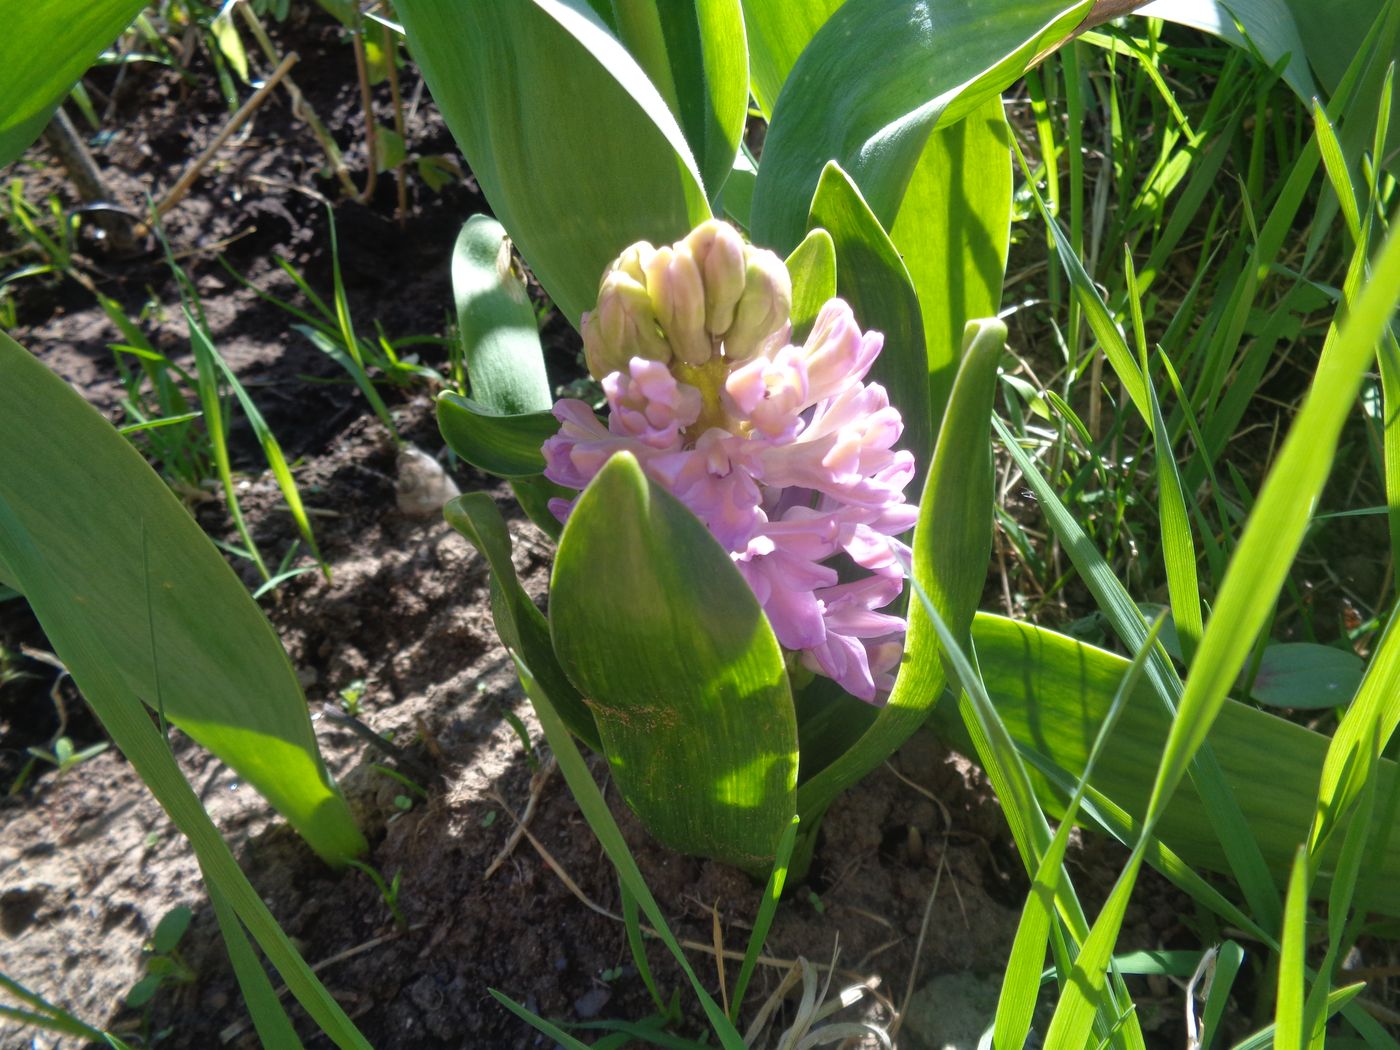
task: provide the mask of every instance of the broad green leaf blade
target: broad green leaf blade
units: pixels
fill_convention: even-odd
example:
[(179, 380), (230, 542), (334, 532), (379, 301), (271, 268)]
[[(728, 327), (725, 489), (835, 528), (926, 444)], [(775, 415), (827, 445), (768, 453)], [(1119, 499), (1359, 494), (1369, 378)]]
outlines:
[[(972, 630), (986, 686), (1005, 724), (1021, 745), (1076, 777), (1082, 773), (1089, 748), (1117, 686), (1129, 665), (1126, 659), (1045, 629), (984, 613), (978, 615)], [(1278, 886), (1285, 885), (1296, 845), (1306, 839), (1316, 804), (1315, 787), (1329, 743), (1324, 736), (1247, 705), (1226, 700), (1210, 738), (1215, 755)], [(1142, 770), (1157, 759), (1171, 722), (1148, 685), (1141, 685), (1127, 705), (1111, 744), (1100, 758), (1090, 784), (1139, 821), (1145, 811), (1150, 786)], [(1155, 829), (1161, 841), (1186, 861), (1214, 871), (1229, 871), (1225, 853), (1212, 831), (1200, 798), (1188, 781), (1176, 794)], [(1385, 854), (1376, 856), (1361, 882), (1381, 887), (1400, 881), (1400, 844), (1390, 844)], [(1378, 765), (1378, 792), (1388, 791), (1397, 773), (1395, 763), (1383, 760)], [(1334, 842), (1321, 852), (1320, 872), (1333, 871), (1340, 843)], [(1390, 913), (1400, 909), (1400, 899), (1381, 893), (1375, 906)], [(946, 726), (951, 714), (940, 714), (939, 727)], [(1328, 880), (1319, 878), (1319, 893), (1324, 891)]]
[[(183, 775), (171, 751), (122, 664), (113, 655), (87, 615), (61, 615), (45, 622), (40, 610), (54, 593), (73, 594), (66, 575), (61, 575), (21, 517), (27, 509), (0, 492), (0, 545), (18, 578), (23, 581), (55, 651), (61, 655), (78, 686), (111, 737), (178, 828), (189, 839), (203, 873), (230, 904), (298, 1000), (324, 1032), (343, 1050), (369, 1050), (369, 1045), (307, 965), (248, 880)], [(0, 352), (14, 343), (0, 334)], [(283, 748), (276, 748), (273, 755), (282, 756)], [(150, 579), (153, 590), (159, 579)]]
[(837, 283), (835, 245), (830, 234), (825, 229), (817, 228), (810, 231), (784, 262), (792, 279), (792, 305), (791, 309), (792, 341), (797, 344), (806, 338), (823, 304), (837, 295)]
[(543, 443), (558, 431), (559, 421), (547, 410), (510, 414), (497, 412), (487, 405), (445, 390), (437, 401), (438, 426), (446, 443), (462, 459), (485, 472), (508, 478), (521, 478), (539, 475), (544, 471), (545, 463), (541, 450)]
[(619, 39), (643, 68), (672, 112), (684, 132), (712, 200), (731, 172), (745, 124), (748, 100), (748, 56), (740, 0), (695, 0), (661, 3), (656, 0), (614, 0), (612, 5)]
[(445, 520), (469, 540), (487, 560), (492, 576), (491, 590), (493, 618), (503, 644), (530, 664), (570, 731), (595, 750), (601, 750), (597, 729), (588, 707), (568, 680), (554, 655), (547, 621), (520, 584), (512, 560), (512, 541), (499, 509), (487, 493), (467, 493), (449, 502), (444, 509)]
[(754, 197), (752, 218), (754, 241), (783, 252), (792, 249), (804, 232), (801, 203), (810, 199), (825, 165), (834, 159), (861, 188), (881, 224), (890, 229), (930, 133), (937, 125), (955, 123), (1013, 82), (1041, 52), (1061, 42), (1090, 9), (1089, 0), (1071, 5), (1061, 0), (1007, 0), (993, 5), (977, 0), (943, 0), (915, 5), (899, 0), (848, 0), (825, 22), (795, 64), (774, 109)]
[(12, 550), (5, 548), (3, 557), (51, 639), (81, 637), (82, 650), (56, 649), (81, 689), (93, 670), (81, 661), (94, 659), (149, 705), (162, 705), (167, 718), (220, 758), (270, 801), (325, 859), (336, 864), (365, 850), (365, 842), (321, 761), (302, 692), (277, 635), (224, 560), (140, 454), (72, 390), (10, 338), (0, 335), (0, 493), (0, 498), (35, 542), (48, 573), (43, 582), (30, 578)]
[(452, 278), (459, 332), (473, 399), (495, 414), (517, 415), (550, 409), (552, 402), (535, 315), (523, 278), (515, 269), (510, 239), (502, 226), (488, 215), (474, 215), (464, 224), (455, 243), (452, 260)]
[(807, 0), (799, 4), (788, 0), (744, 0), (743, 7), (749, 50), (751, 92), (765, 118), (770, 120), (782, 87), (799, 56), (823, 24), (841, 4), (843, 0)]
[(671, 495), (649, 481), (630, 453), (614, 455), (579, 497), (561, 537), (551, 585), (550, 622), (555, 650), (570, 679), (589, 700), (611, 769), (625, 799), (660, 842), (683, 851), (714, 857), (760, 875), (771, 866), (776, 848), (794, 813), (797, 749), (795, 716), (781, 650), (750, 588), (702, 523)]
[[(1308, 66), (1311, 51), (1300, 33), (1288, 0), (1155, 0), (1134, 12), (1139, 16), (1161, 18), (1206, 32), (1258, 56), (1265, 63), (1271, 66), (1288, 56), (1282, 77), (1305, 103), (1319, 93)], [(1371, 9), (1364, 20), (1353, 22), (1350, 30), (1338, 28), (1346, 23), (1346, 16), (1341, 14), (1340, 21), (1329, 21), (1324, 41), (1315, 41), (1312, 50), (1333, 49), (1344, 38), (1354, 46), (1369, 26), (1379, 8), (1379, 0), (1362, 0)]]
[[(962, 362), (925, 485), (913, 538), (913, 573), (953, 631), (965, 637), (982, 592), (991, 545), (992, 481), (990, 422), (998, 365), (1005, 346), (1006, 328), (1001, 321), (970, 322)], [(798, 810), (804, 821), (812, 824), (841, 792), (879, 765), (926, 720), (946, 684), (937, 632), (920, 604), (911, 605), (905, 653), (892, 694), (871, 725), (836, 760), (818, 772), (804, 770), (804, 782), (798, 791)]]
[(680, 128), (650, 80), (583, 0), (532, 0), (508, 3), (466, 4), (453, 0), (404, 0), (396, 6), (412, 52), (445, 119), (492, 209), (551, 298), (572, 324), (595, 303), (598, 280), (609, 262), (628, 244), (640, 240), (669, 244), (710, 215), (702, 180)]
[(17, 158), (40, 134), (55, 109), (74, 84), (146, 5), (142, 0), (51, 0), (41, 3), (17, 3), (5, 5), (5, 30), (0, 36), (0, 162), (1, 168)]
[(862, 328), (882, 332), (885, 346), (869, 375), (888, 390), (892, 402), (900, 411), (905, 426), (901, 446), (912, 451), (920, 467), (930, 460), (935, 432), (930, 419), (928, 363), (923, 338), (923, 324), (917, 295), (898, 251), (853, 182), (836, 163), (827, 164), (811, 204), (808, 227), (827, 229), (835, 245), (837, 291), (850, 305)]
[(1365, 664), (1355, 653), (1312, 643), (1277, 643), (1264, 648), (1249, 694), (1260, 703), (1275, 707), (1297, 709), (1324, 709), (1342, 706), (1352, 699), (1363, 677)]
[(936, 432), (956, 374), (964, 327), (974, 318), (995, 316), (1000, 306), (1010, 235), (1012, 195), (1010, 136), (1000, 96), (993, 95), (964, 119), (929, 134), (888, 233), (902, 259), (919, 300), (927, 364), (931, 426)]

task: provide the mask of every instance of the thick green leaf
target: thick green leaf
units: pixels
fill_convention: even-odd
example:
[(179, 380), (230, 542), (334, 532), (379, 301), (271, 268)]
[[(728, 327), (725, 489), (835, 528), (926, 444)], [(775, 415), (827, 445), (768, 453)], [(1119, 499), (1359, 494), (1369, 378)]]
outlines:
[(1250, 696), (1258, 702), (1274, 707), (1298, 709), (1322, 709), (1338, 707), (1348, 703), (1355, 694), (1365, 669), (1365, 663), (1352, 652), (1312, 643), (1278, 643), (1265, 648), (1250, 688)]
[[(1127, 660), (1045, 629), (983, 613), (974, 621), (973, 636), (988, 691), (1010, 731), (1024, 747), (1074, 776), (1081, 772), (1100, 723), (1129, 664)], [(1278, 885), (1286, 885), (1296, 846), (1306, 840), (1316, 805), (1315, 792), (1329, 742), (1326, 737), (1250, 706), (1227, 699), (1209, 737), (1215, 754)], [(1169, 717), (1145, 683), (1128, 703), (1109, 747), (1101, 755), (1090, 784), (1140, 821), (1152, 786), (1142, 772), (1157, 760), (1170, 725)], [(1227, 861), (1194, 788), (1188, 780), (1176, 793), (1157, 827), (1159, 840), (1188, 862), (1215, 871), (1228, 871)], [(1378, 887), (1395, 885), (1400, 876), (1400, 842), (1374, 860), (1362, 880)], [(1394, 762), (1380, 762), (1378, 791), (1387, 791), (1397, 773)], [(955, 735), (961, 733), (952, 710), (937, 715), (939, 731)], [(1400, 909), (1400, 898), (1383, 892), (1375, 898), (1376, 906), (1390, 913)], [(1321, 871), (1334, 869), (1339, 841), (1322, 853)]]
[(0, 124), (0, 168), (15, 160), (40, 134), (55, 109), (73, 85), (146, 5), (142, 0), (48, 0), (44, 2), (5, 4), (4, 32), (0, 34)]
[(522, 276), (515, 270), (510, 239), (499, 222), (486, 215), (474, 215), (464, 224), (455, 243), (452, 261), (452, 280), (460, 337), (473, 400), (491, 412), (507, 416), (548, 410), (552, 404), (551, 390), (545, 369), (535, 313)]
[(543, 442), (556, 433), (560, 424), (550, 411), (534, 411), (517, 414), (498, 413), (485, 405), (449, 391), (445, 391), (438, 397), (437, 408), (439, 429), (450, 448), (465, 461), (483, 471), (506, 478), (522, 478), (542, 474), (545, 464), (541, 449)]
[(836, 260), (835, 247), (831, 235), (824, 229), (818, 228), (811, 231), (784, 262), (792, 279), (792, 305), (791, 309), (792, 341), (798, 343), (806, 338), (822, 306), (837, 294)]
[(748, 56), (740, 0), (693, 0), (683, 3), (648, 0), (612, 0), (618, 36), (651, 79), (682, 128), (712, 200), (723, 185), (733, 165), (745, 125), (748, 100)]
[(512, 541), (500, 511), (488, 493), (475, 492), (461, 496), (449, 502), (444, 509), (445, 520), (469, 540), (487, 560), (491, 574), (491, 591), (493, 618), (502, 643), (531, 667), (570, 731), (596, 750), (601, 750), (597, 729), (591, 713), (560, 667), (554, 653), (547, 621), (520, 584), (512, 560)]
[(794, 816), (797, 746), (795, 717), (781, 650), (755, 597), (725, 551), (687, 508), (647, 479), (630, 453), (614, 455), (584, 491), (565, 526), (554, 567), (549, 620), (559, 660), (592, 709), (612, 772), (625, 799), (660, 842), (686, 852), (715, 857), (760, 875), (771, 866), (779, 840)]
[[(115, 659), (100, 627), (94, 627), (92, 611), (96, 604), (72, 600), (99, 597), (93, 590), (81, 594), (68, 573), (46, 553), (50, 546), (24, 522), (30, 508), (0, 491), (0, 546), (17, 578), (24, 583), (50, 641), (109, 734), (193, 848), (203, 874), (232, 907), (307, 1012), (336, 1045), (349, 1050), (368, 1050), (369, 1044), (316, 977), (249, 882), (182, 773), (168, 742), (143, 704), (139, 677), (128, 673), (126, 662)], [(148, 579), (152, 592), (177, 586), (153, 565)], [(11, 368), (8, 337), (0, 336), (0, 352), (5, 355), (0, 374), (8, 379), (22, 368)], [(289, 758), (286, 748), (268, 738), (272, 758)], [(223, 699), (222, 682), (212, 681), (205, 685)], [(43, 611), (58, 606), (60, 615), (46, 619)], [(198, 558), (186, 563), (196, 571)], [(113, 515), (110, 524), (119, 527), (119, 518)], [(10, 386), (0, 383), (0, 392), (8, 392)], [(184, 655), (178, 648), (166, 656)], [(152, 594), (152, 607), (161, 600)]]
[(920, 305), (927, 364), (931, 427), (937, 429), (953, 384), (966, 323), (975, 318), (995, 316), (999, 308), (1009, 245), (1012, 193), (1009, 131), (1000, 97), (994, 95), (963, 120), (930, 133), (888, 233), (907, 269)]
[[(0, 499), (34, 540), (48, 574), (40, 582), (13, 551), (4, 547), (4, 559), (80, 688), (94, 671), (83, 660), (98, 660), (128, 688), (220, 758), (272, 803), (324, 858), (337, 863), (361, 853), (366, 845), (321, 761), (302, 691), (277, 635), (226, 562), (139, 453), (71, 389), (11, 339), (0, 332)], [(59, 639), (81, 637), (83, 649), (66, 652)]]
[(846, 173), (834, 162), (827, 165), (812, 200), (808, 229), (825, 228), (835, 245), (837, 288), (865, 329), (883, 332), (885, 345), (871, 372), (871, 378), (884, 385), (904, 421), (903, 447), (910, 449), (921, 466), (930, 460), (934, 433), (928, 406), (928, 368), (919, 303), (908, 272), (894, 244)]
[[(1156, 0), (1135, 12), (1145, 17), (1158, 17), (1209, 33), (1257, 55), (1270, 67), (1288, 55), (1282, 77), (1306, 103), (1319, 93), (1307, 64), (1315, 54), (1329, 62), (1349, 44), (1350, 48), (1329, 85), (1334, 87), (1360, 39), (1372, 22), (1380, 6), (1380, 0), (1329, 0), (1327, 7), (1334, 9), (1350, 4), (1356, 12), (1329, 12), (1325, 30), (1308, 45), (1300, 33), (1291, 8), (1312, 8), (1312, 0), (1294, 3), (1289, 0)], [(1357, 17), (1367, 8), (1364, 19)]]
[(507, 3), (461, 3), (456, 0), (403, 0), (394, 7), (402, 20), (411, 49), (441, 111), (493, 211), (561, 312), (577, 326), (581, 313), (594, 307), (600, 274), (623, 248), (634, 241), (671, 242), (711, 215), (702, 181), (682, 131), (650, 80), (583, 0), (519, 0)]
[[(913, 535), (913, 573), (945, 621), (959, 637), (965, 636), (982, 592), (991, 545), (992, 483), (990, 420), (998, 365), (1005, 346), (1006, 328), (999, 320), (969, 323), (965, 351), (920, 503), (920, 517)], [(936, 628), (919, 603), (912, 604), (904, 658), (891, 695), (875, 719), (832, 763), (819, 771), (806, 771), (798, 795), (798, 810), (805, 824), (812, 827), (837, 795), (879, 765), (925, 721), (944, 688), (945, 678)]]
[(978, 0), (947, 0), (912, 5), (902, 0), (848, 0), (825, 22), (795, 64), (774, 109), (754, 197), (752, 218), (754, 241), (781, 251), (790, 250), (804, 234), (802, 203), (810, 199), (826, 163), (834, 158), (861, 188), (881, 224), (890, 229), (930, 134), (940, 123), (951, 124), (968, 115), (1015, 80), (1038, 54), (1061, 41), (1088, 13), (1089, 0), (1070, 5), (1063, 0), (1009, 0), (991, 5)]
[(742, 0), (749, 50), (751, 92), (765, 118), (770, 119), (784, 82), (806, 46), (843, 0), (810, 0), (797, 4), (790, 0)]

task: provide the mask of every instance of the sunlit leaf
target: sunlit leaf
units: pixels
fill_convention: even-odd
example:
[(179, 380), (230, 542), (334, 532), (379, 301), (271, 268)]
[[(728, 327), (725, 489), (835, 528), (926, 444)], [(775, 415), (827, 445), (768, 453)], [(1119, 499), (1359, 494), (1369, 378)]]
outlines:
[[(98, 660), (146, 702), (224, 761), (272, 803), (324, 858), (341, 862), (366, 848), (347, 806), (323, 766), (300, 687), (278, 637), (232, 570), (159, 477), (95, 409), (7, 336), (0, 336), (0, 447), (0, 499), (33, 538), (49, 574), (42, 584), (26, 578), (19, 560), (7, 549), (2, 556), (81, 690), (94, 669), (83, 660)], [(59, 640), (77, 635), (84, 641), (82, 651), (66, 651)]]
[(795, 717), (781, 649), (754, 595), (722, 547), (688, 508), (646, 478), (630, 453), (616, 453), (594, 478), (572, 511), (561, 538), (552, 581), (549, 614), (555, 649), (573, 684), (589, 699), (613, 776), (623, 796), (657, 838), (675, 849), (721, 859), (761, 876), (772, 864), (777, 844), (794, 816), (797, 746)]
[(584, 0), (532, 0), (520, 3), (461, 3), (456, 0), (403, 0), (394, 6), (403, 22), (411, 51), (481, 190), (547, 293), (571, 323), (594, 305), (599, 277), (622, 248), (639, 239), (668, 244), (710, 216), (702, 179), (682, 131), (650, 80)]

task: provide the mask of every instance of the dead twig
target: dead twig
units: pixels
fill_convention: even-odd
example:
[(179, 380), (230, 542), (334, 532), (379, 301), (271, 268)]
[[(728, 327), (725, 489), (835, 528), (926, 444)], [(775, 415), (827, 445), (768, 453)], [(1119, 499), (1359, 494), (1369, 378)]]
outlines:
[(505, 844), (486, 870), (482, 878), (483, 882), (489, 880), (514, 851), (535, 814), (546, 783), (557, 766), (553, 754), (532, 778), (530, 794), (523, 815), (518, 819), (500, 794), (494, 790), (489, 795), (510, 815), (516, 826)]
[(174, 185), (155, 206), (156, 217), (163, 217), (182, 200), (204, 169), (230, 137), (239, 130), (248, 119), (265, 101), (272, 91), (298, 60), (297, 52), (290, 52), (248, 100), (238, 109), (215, 137), (187, 168)]

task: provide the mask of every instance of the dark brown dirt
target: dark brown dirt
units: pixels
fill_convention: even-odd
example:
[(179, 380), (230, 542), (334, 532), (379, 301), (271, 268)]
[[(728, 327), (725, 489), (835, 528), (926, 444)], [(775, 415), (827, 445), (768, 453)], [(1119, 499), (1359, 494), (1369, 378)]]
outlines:
[[(485, 566), (470, 546), (439, 520), (406, 519), (395, 506), (395, 449), (338, 368), (291, 328), (291, 316), (261, 301), (214, 262), (218, 251), (247, 280), (290, 299), (297, 294), (271, 257), (286, 256), (324, 296), (332, 286), (324, 196), (334, 199), (343, 273), (357, 325), (381, 324), (388, 337), (446, 334), (449, 252), (460, 221), (484, 206), (469, 179), (436, 193), (414, 179), (406, 223), (396, 224), (391, 179), (364, 206), (340, 199), (312, 139), (277, 95), (168, 219), (169, 242), (195, 277), (219, 348), (235, 367), (296, 466), (333, 579), (303, 574), (262, 600), (302, 677), (324, 751), (371, 837), (370, 863), (387, 877), (401, 875), (402, 930), (365, 874), (328, 871), (223, 765), (176, 734), (177, 754), (264, 900), (378, 1049), (545, 1045), (487, 995), (493, 987), (562, 1022), (644, 1017), (654, 1009), (626, 948), (615, 875), (559, 777), (534, 772), (541, 735), (490, 623)], [(41, 770), (0, 806), (0, 970), (94, 1023), (173, 1049), (256, 1045), (190, 850), (118, 753), (107, 751), (61, 778)], [(873, 978), (890, 1001), (939, 974), (1000, 975), (1027, 885), (995, 800), (971, 764), (920, 733), (891, 763), (938, 802), (882, 769), (839, 800), (827, 818), (810, 879), (789, 894), (766, 945), (772, 958), (838, 962), (851, 980)], [(139, 210), (145, 192), (167, 186), (227, 117), (204, 57), (195, 56), (193, 87), (161, 67), (133, 66), (117, 98), (117, 132), (98, 156), (123, 206)], [(17, 337), (114, 420), (122, 391), (108, 345), (120, 338), (83, 288), (65, 280), (22, 289)], [(678, 936), (709, 945), (716, 912), (727, 948), (743, 948), (760, 890), (736, 871), (661, 850), (616, 801), (613, 809)], [(294, 74), (361, 176), (360, 120), (349, 50), (333, 22), (305, 16), (281, 32), (303, 57)], [(164, 353), (189, 360), (176, 290), (153, 244), (121, 260), (88, 245), (87, 273), (133, 315), (155, 303), (145, 330)], [(12, 681), (0, 677), (0, 786), (14, 784), (29, 748), (54, 736), (53, 668), (15, 654)], [(196, 914), (180, 952), (196, 977), (163, 988), (145, 1012), (123, 1007), (123, 996), (142, 975), (142, 947), (162, 915), (181, 904)], [(235, 466), (246, 475), (242, 497), (259, 545), (275, 559), (295, 537), (247, 429), (234, 429)], [(395, 766), (321, 711), (349, 687), (362, 690), (360, 719), (405, 748), (397, 770), (425, 789), (426, 801), (376, 767)], [(493, 487), (512, 521), (518, 570), (535, 597), (544, 593), (551, 544)], [(432, 453), (440, 450), (427, 386), (385, 391), (404, 435)], [(1180, 907), (1137, 909), (1125, 944), (1170, 947), (1183, 932)], [(1097, 843), (1076, 854), (1083, 893), (1101, 900), (1122, 857)], [(426, 97), (409, 122), (410, 153), (453, 153), (450, 137)], [(0, 647), (46, 646), (22, 602), (0, 604)], [(530, 831), (598, 911), (583, 903), (527, 840), (501, 853), (533, 791), (540, 796)], [(1179, 990), (1143, 988), (1139, 1006), (1176, 1042)], [(58, 683), (78, 747), (103, 738), (69, 683)], [(556, 317), (545, 325), (558, 377), (571, 375), (577, 340)], [(199, 521), (219, 539), (234, 539), (222, 498), (212, 488), (196, 508)], [(38, 151), (19, 169), (35, 192), (64, 191)], [(678, 970), (655, 944), (648, 955), (664, 990), (684, 987)], [(28, 1046), (32, 1033), (0, 1020), (0, 1048)], [(712, 992), (718, 987), (712, 959), (697, 948), (690, 957)], [(783, 970), (762, 966), (751, 1003), (775, 986)], [(522, 718), (537, 751), (528, 755), (504, 713)], [(495, 485), (466, 469), (454, 470), (463, 490)], [(308, 1046), (328, 1045), (294, 1009)], [(680, 1031), (698, 1034), (698, 1014), (688, 1006)], [(424, 346), (425, 360), (445, 368), (445, 350)], [(111, 92), (113, 74), (97, 72), (92, 86)], [(416, 95), (416, 72), (406, 67), (404, 95)], [(901, 1045), (921, 1046), (919, 1033), (906, 1030)]]

